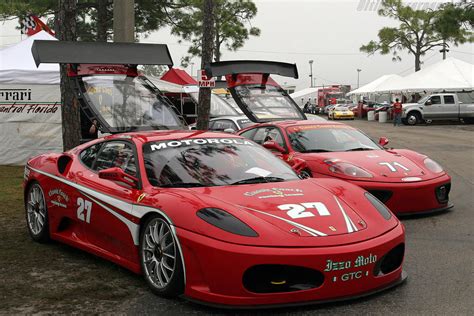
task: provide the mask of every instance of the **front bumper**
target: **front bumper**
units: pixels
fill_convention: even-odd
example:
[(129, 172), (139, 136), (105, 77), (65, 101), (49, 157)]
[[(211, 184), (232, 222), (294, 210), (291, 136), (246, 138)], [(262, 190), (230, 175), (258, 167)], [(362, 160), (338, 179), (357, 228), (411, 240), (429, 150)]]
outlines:
[[(326, 247), (294, 248), (258, 247), (232, 244), (220, 241), (188, 231), (177, 228), (177, 234), (181, 244), (185, 263), (186, 275), (185, 298), (205, 304), (219, 306), (249, 308), (310, 304), (349, 299), (374, 293), (401, 283), (406, 278), (402, 274), (402, 264), (386, 274), (380, 274), (378, 269), (385, 255), (394, 249), (404, 247), (404, 228), (400, 223), (397, 227), (379, 237), (359, 243), (340, 246)], [(266, 293), (254, 293), (244, 286), (243, 276), (248, 269), (260, 265), (280, 265), (301, 267), (319, 271), (325, 276), (321, 284), (311, 289)], [(399, 260), (403, 260), (403, 251)]]
[[(398, 215), (402, 215), (425, 214), (444, 211), (454, 206), (449, 201), (449, 195), (447, 195), (447, 199), (440, 202), (436, 196), (436, 189), (444, 185), (450, 185), (451, 178), (446, 174), (444, 176), (429, 180), (416, 182), (394, 183), (385, 182), (349, 181), (352, 183), (361, 187), (370, 192), (377, 197), (393, 212)], [(385, 193), (378, 196), (378, 193)]]

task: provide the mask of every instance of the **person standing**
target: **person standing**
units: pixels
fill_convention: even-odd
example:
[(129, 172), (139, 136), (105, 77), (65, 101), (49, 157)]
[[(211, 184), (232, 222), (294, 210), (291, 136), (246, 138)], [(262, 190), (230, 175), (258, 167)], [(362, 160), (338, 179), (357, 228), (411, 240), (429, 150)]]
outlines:
[(393, 104), (392, 106), (393, 118), (393, 125), (396, 126), (400, 126), (401, 124), (401, 118), (403, 107), (402, 108), (402, 103), (400, 103), (398, 97)]

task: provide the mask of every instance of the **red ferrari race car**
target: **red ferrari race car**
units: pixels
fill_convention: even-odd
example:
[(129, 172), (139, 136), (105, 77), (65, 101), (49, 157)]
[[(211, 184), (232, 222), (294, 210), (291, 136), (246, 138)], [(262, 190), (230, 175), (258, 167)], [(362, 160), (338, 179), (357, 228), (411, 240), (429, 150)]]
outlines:
[[(374, 293), (401, 283), (407, 277), (402, 270), (404, 254), (404, 227), (388, 209), (369, 193), (347, 182), (334, 179), (299, 179), (291, 168), (262, 147), (237, 135), (197, 131), (166, 130), (120, 133), (88, 142), (64, 153), (43, 154), (30, 160), (26, 166), (24, 183), (27, 226), (32, 238), (40, 242), (54, 239), (97, 255), (143, 275), (153, 292), (166, 296), (183, 295), (189, 299), (208, 304), (222, 306), (255, 307), (341, 300)], [(150, 87), (141, 85), (133, 71), (123, 78), (104, 73), (73, 76), (83, 103), (103, 126), (116, 130), (145, 129), (144, 117), (154, 126), (178, 126), (180, 120)], [(38, 62), (44, 60), (81, 63), (83, 59), (74, 52), (92, 51), (88, 43), (53, 42), (54, 47), (43, 43), (36, 47)], [(94, 47), (96, 54), (109, 54), (110, 63), (128, 63), (130, 57), (112, 58), (118, 44), (104, 43)], [(103, 107), (86, 94), (109, 90), (112, 102)], [(61, 58), (48, 58), (48, 52), (62, 51)], [(102, 69), (112, 70), (113, 66), (101, 65)], [(89, 57), (86, 62), (97, 62), (95, 58)], [(129, 116), (123, 117), (125, 105)]]
[(299, 107), (281, 88), (276, 82), (269, 77), (269, 72), (285, 76), (292, 76), (291, 70), (281, 71), (274, 70), (271, 62), (252, 68), (248, 66), (256, 62), (232, 61), (214, 63), (209, 65), (209, 75), (225, 75), (230, 91), (236, 102), (253, 122), (262, 123), (242, 130), (238, 134), (261, 144), (294, 167), (298, 164), (305, 176), (319, 178), (340, 178), (364, 188), (388, 206), (395, 214), (403, 215), (434, 212), (448, 209), (454, 206), (449, 202), (450, 178), (440, 165), (428, 157), (410, 150), (398, 149), (385, 150), (384, 146), (389, 142), (385, 138), (381, 138), (381, 145), (377, 144), (359, 130), (344, 124), (306, 120)]

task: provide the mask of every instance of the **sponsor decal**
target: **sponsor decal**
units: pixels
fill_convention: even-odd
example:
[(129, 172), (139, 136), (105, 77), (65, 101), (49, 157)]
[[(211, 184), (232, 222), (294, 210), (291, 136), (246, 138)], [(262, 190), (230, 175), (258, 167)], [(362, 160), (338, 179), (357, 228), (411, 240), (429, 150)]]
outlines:
[(320, 125), (306, 125), (290, 127), (288, 128), (288, 132), (291, 133), (307, 130), (322, 129), (331, 129), (335, 128), (342, 129), (355, 129), (352, 127), (347, 125), (327, 124), (322, 124)]
[(59, 206), (57, 207), (67, 208), (67, 204), (69, 201), (69, 196), (65, 192), (58, 188), (53, 188), (55, 189), (51, 189), (48, 193), (49, 198), (50, 196), (50, 202), (54, 205)]
[(236, 138), (202, 138), (200, 139), (191, 139), (177, 140), (162, 142), (153, 143), (150, 147), (152, 151), (164, 149), (171, 147), (172, 148), (186, 146), (198, 145), (217, 144), (241, 145), (248, 145), (255, 146), (252, 142), (242, 139)]
[(137, 199), (137, 203), (139, 203), (144, 199), (147, 194), (146, 193), (142, 193)]
[(256, 197), (260, 199), (275, 198), (287, 197), (294, 196), (302, 196), (304, 195), (303, 190), (299, 189), (285, 188), (272, 188), (270, 189), (262, 189), (254, 191), (246, 192), (244, 194), (245, 196), (252, 197), (262, 194), (267, 193), (266, 195)]
[(31, 101), (31, 89), (0, 89), (0, 101)]
[(55, 113), (58, 109), (59, 104), (58, 102), (44, 103), (25, 103), (17, 102), (6, 104), (2, 104), (0, 101), (0, 113), (15, 113), (36, 114), (40, 113), (45, 114)]
[[(368, 256), (360, 255), (354, 260), (344, 261), (335, 261), (328, 259), (326, 262), (326, 266), (324, 272), (342, 271), (347, 270), (353, 268), (360, 268), (375, 263), (377, 260), (377, 255), (370, 253)], [(338, 280), (343, 282), (360, 279), (369, 275), (369, 270), (358, 270), (360, 271), (347, 272), (339, 276), (333, 276), (332, 281), (337, 282)]]
[(422, 179), (418, 177), (407, 177), (400, 179), (405, 182), (410, 182), (421, 181)]

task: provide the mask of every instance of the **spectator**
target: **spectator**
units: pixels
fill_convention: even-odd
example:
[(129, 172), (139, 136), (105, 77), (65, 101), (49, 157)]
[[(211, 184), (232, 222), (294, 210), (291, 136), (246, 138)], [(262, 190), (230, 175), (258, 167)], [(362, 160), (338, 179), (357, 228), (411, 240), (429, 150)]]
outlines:
[(400, 126), (401, 124), (401, 117), (403, 106), (402, 108), (402, 103), (400, 103), (398, 98), (397, 98), (392, 106), (393, 120), (393, 125), (396, 126)]

